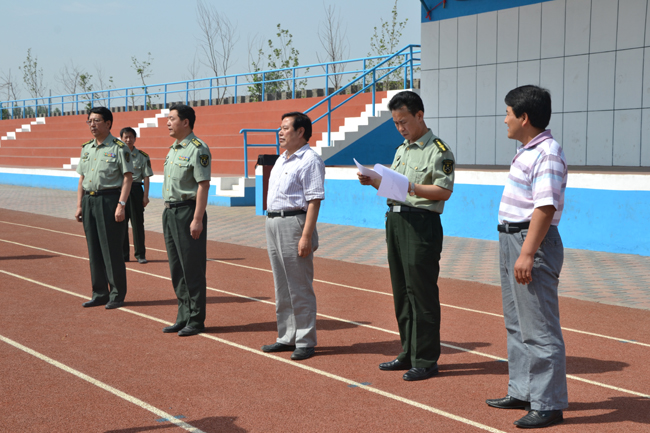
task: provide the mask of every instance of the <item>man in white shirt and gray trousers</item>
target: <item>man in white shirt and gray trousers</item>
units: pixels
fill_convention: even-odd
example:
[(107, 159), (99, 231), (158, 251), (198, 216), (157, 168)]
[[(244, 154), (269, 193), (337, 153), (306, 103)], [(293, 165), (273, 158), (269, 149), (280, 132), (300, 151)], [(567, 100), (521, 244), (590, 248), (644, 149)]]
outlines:
[(291, 360), (304, 360), (314, 355), (316, 343), (316, 300), (313, 288), (313, 253), (318, 247), (318, 237), (316, 226), (321, 201), (324, 197), (325, 166), (319, 155), (310, 148), (308, 142), (312, 134), (312, 125), (309, 117), (299, 111), (283, 114), (279, 137), (280, 146), (284, 151), (277, 160), (271, 172), (268, 188), (266, 229), (267, 247), (274, 277), (278, 334), (276, 343), (262, 347), (263, 352), (275, 352), (292, 351)]

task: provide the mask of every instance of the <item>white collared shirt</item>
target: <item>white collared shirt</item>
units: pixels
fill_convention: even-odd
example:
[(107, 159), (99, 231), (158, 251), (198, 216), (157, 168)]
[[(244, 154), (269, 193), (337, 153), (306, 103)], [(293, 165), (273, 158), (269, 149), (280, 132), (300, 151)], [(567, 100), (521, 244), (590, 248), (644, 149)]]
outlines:
[(325, 167), (321, 157), (306, 144), (287, 158), (287, 150), (278, 158), (271, 172), (268, 188), (267, 203), (267, 210), (274, 211), (307, 210), (308, 202), (317, 199), (324, 200), (324, 189)]
[(546, 130), (535, 137), (526, 145), (519, 148), (511, 164), (510, 172), (504, 190), (500, 204), (498, 218), (500, 223), (509, 222), (526, 222), (531, 221), (534, 208), (551, 205), (556, 209), (551, 224), (557, 226), (562, 216), (564, 205), (564, 196), (568, 176), (566, 160), (562, 147), (554, 140), (550, 130)]

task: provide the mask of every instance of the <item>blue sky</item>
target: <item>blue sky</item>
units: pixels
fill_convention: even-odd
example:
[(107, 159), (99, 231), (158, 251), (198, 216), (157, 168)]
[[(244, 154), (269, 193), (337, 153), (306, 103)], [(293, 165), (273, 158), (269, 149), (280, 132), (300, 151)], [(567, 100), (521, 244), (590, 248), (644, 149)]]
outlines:
[[(132, 55), (143, 61), (151, 51), (154, 72), (147, 84), (177, 81), (189, 78), (188, 65), (194, 58), (198, 45), (199, 30), (197, 26), (195, 1), (141, 0), (108, 0), (103, 2), (34, 0), (28, 2), (4, 1), (0, 1), (0, 15), (3, 19), (0, 58), (0, 75), (10, 71), (21, 85), (19, 98), (29, 97), (22, 82), (22, 72), (18, 69), (24, 61), (29, 47), (43, 69), (46, 88), (54, 95), (63, 93), (62, 87), (55, 78), (66, 63), (72, 62), (96, 76), (96, 66), (100, 64), (105, 80), (112, 75), (115, 87), (137, 86), (138, 78), (131, 65)], [(390, 20), (394, 0), (295, 0), (275, 1), (253, 0), (205, 0), (220, 9), (236, 25), (239, 39), (234, 56), (236, 61), (231, 73), (248, 72), (248, 41), (256, 36), (265, 39), (275, 38), (276, 26), (279, 22), (294, 35), (294, 45), (300, 52), (300, 64), (317, 63), (316, 52), (323, 52), (317, 34), (325, 5), (336, 6), (347, 29), (351, 58), (362, 57), (369, 53), (373, 26), (380, 26), (380, 19)], [(420, 42), (420, 2), (416, 0), (398, 0), (399, 21), (409, 18), (399, 46)], [(202, 67), (201, 77), (211, 75), (206, 67)]]

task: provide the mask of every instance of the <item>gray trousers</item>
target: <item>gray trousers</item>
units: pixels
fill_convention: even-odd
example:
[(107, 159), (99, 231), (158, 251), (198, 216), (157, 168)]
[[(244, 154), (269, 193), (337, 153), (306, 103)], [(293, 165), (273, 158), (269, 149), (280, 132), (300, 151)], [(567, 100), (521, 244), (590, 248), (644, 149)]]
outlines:
[(520, 254), (522, 246), (527, 234), (527, 230), (512, 234), (499, 233), (500, 255), (500, 268), (504, 317), (507, 336), (509, 375), (508, 394), (518, 399), (530, 402), (532, 410), (557, 410), (566, 408), (568, 404), (565, 348), (560, 325), (558, 295), (559, 276), (563, 262), (563, 244), (556, 226), (551, 226), (534, 257), (531, 284), (521, 285), (516, 282), (514, 274), (514, 265)]
[[(276, 307), (278, 334), (277, 342), (298, 347), (313, 347), (317, 345), (316, 330), (316, 300), (312, 285), (313, 279), (313, 252), (307, 257), (298, 257), (298, 245), (305, 224), (306, 214), (293, 216), (270, 218), (266, 218), (266, 233), (268, 254), (272, 267), (275, 287)], [(316, 248), (318, 244), (318, 235), (315, 229), (312, 238), (312, 248)]]

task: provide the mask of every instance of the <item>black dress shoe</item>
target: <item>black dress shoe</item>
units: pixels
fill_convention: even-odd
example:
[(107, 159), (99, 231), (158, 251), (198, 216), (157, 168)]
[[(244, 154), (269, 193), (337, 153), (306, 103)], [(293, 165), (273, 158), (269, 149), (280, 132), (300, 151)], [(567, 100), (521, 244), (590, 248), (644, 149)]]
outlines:
[(173, 333), (177, 332), (181, 330), (185, 327), (185, 324), (179, 323), (175, 323), (174, 325), (168, 326), (163, 328), (163, 333)]
[(191, 336), (196, 335), (203, 332), (205, 328), (198, 328), (187, 326), (183, 327), (178, 333), (178, 336), (182, 337), (187, 336)]
[(125, 304), (124, 303), (123, 301), (109, 301), (105, 306), (106, 309), (116, 309), (121, 307)]
[(379, 364), (379, 368), (380, 370), (389, 371), (408, 370), (411, 368), (411, 364), (406, 362), (398, 361), (400, 360), (396, 359), (395, 360), (387, 362), (381, 363)]
[(82, 306), (86, 308), (91, 307), (106, 305), (108, 302), (107, 300), (103, 300), (99, 299), (95, 298), (97, 299), (93, 299), (82, 304)]
[(276, 342), (276, 343), (270, 345), (266, 345), (262, 346), (261, 350), (264, 352), (268, 353), (275, 352), (280, 352), (293, 351), (296, 349), (295, 345), (288, 345), (281, 343)]
[(506, 409), (519, 409), (530, 410), (530, 403), (526, 401), (520, 400), (511, 396), (506, 395), (506, 397), (498, 399), (487, 399), (486, 402), (489, 406), (497, 408)]
[(563, 414), (562, 410), (555, 410), (545, 411), (531, 410), (527, 415), (514, 422), (514, 425), (520, 428), (542, 428), (563, 422)]
[(423, 368), (413, 367), (402, 376), (405, 381), (415, 381), (427, 379), (434, 376), (438, 374), (438, 368), (437, 364), (431, 367)]
[(302, 347), (300, 348), (296, 348), (292, 354), (291, 357), (292, 360), (303, 360), (307, 359), (311, 357), (315, 354), (315, 349), (312, 347)]

